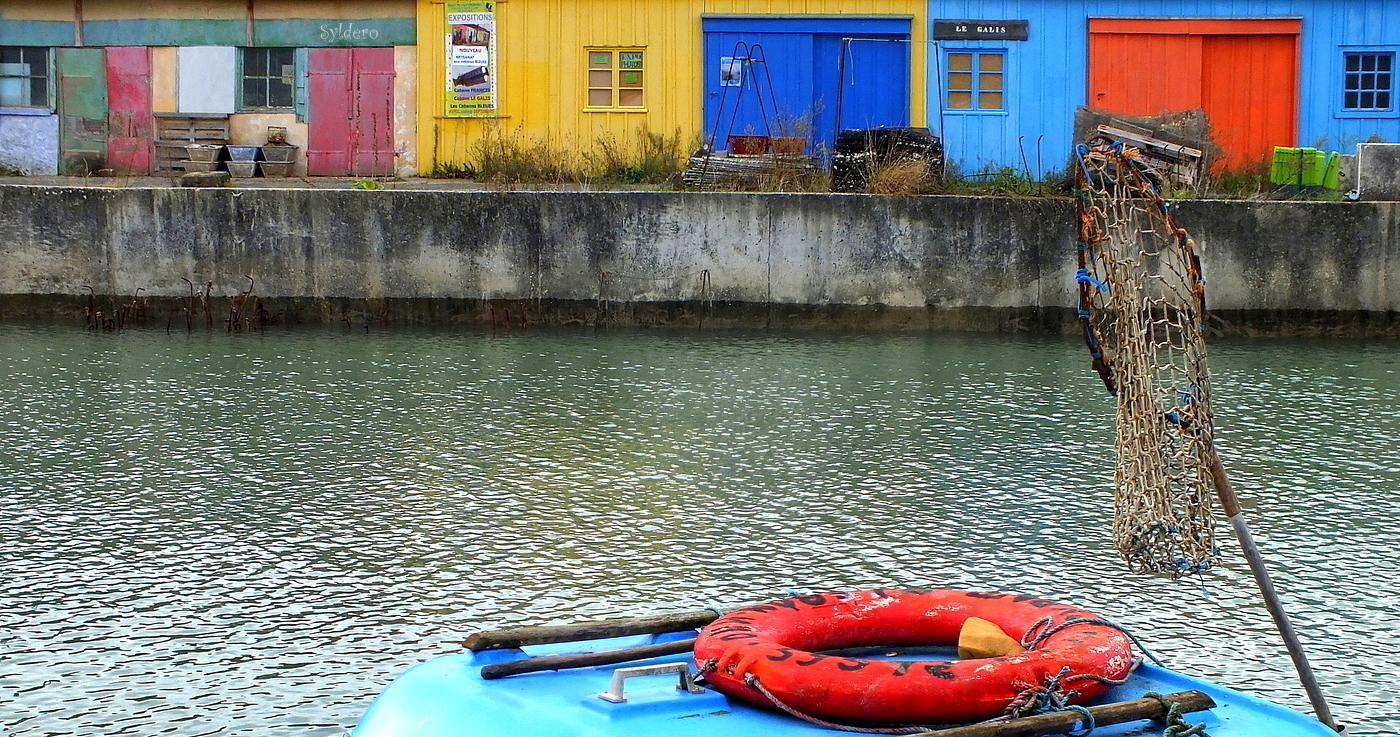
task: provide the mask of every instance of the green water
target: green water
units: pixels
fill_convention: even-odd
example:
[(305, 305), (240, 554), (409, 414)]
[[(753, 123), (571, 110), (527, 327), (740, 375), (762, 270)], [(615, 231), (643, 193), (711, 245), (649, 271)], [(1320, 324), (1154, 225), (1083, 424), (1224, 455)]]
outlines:
[[(99, 335), (78, 328), (0, 324), (0, 542), (0, 735), (339, 735), (393, 676), (484, 626), (742, 604), (801, 590), (897, 585), (987, 588), (1062, 598), (1128, 624), (1172, 667), (1303, 709), (1307, 705), (1236, 551), (1226, 544), (1232, 567), (1184, 584), (1125, 574), (1109, 543), (1112, 409), (1078, 345), (1062, 340), (973, 336), (798, 337), (751, 334), (589, 332), (349, 334), (332, 329), (245, 335), (143, 331)], [(1400, 509), (1400, 344), (1255, 342), (1215, 344), (1212, 355), (1223, 453), (1336, 712), (1356, 735), (1397, 734)]]

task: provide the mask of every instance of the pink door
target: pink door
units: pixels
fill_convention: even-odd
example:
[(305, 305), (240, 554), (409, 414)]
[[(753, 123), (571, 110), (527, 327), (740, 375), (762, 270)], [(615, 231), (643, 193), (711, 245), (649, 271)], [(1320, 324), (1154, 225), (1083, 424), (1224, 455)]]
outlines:
[(108, 95), (108, 145), (107, 166), (119, 174), (149, 174), (152, 170), (154, 140), (153, 129), (151, 76), (152, 68), (149, 47), (107, 47), (105, 58)]
[(309, 142), (307, 154), (308, 175), (333, 176), (389, 176), (393, 174), (395, 161), (393, 125), (393, 108), (394, 56), (392, 48), (315, 48), (308, 51), (308, 114)]

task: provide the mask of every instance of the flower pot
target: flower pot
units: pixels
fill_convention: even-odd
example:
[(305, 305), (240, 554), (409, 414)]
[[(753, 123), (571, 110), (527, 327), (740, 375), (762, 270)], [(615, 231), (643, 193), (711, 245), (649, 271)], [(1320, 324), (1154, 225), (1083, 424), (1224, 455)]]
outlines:
[(230, 160), (236, 162), (251, 162), (255, 161), (260, 148), (259, 146), (236, 145), (226, 145)]
[(772, 149), (775, 154), (786, 154), (799, 155), (805, 152), (807, 144), (806, 138), (794, 136), (785, 136), (772, 138)]
[(185, 146), (190, 161), (201, 162), (217, 162), (223, 147), (222, 145), (204, 144), (193, 144)]
[(746, 135), (729, 135), (728, 139), (729, 153), (733, 155), (760, 155), (766, 152), (770, 144), (770, 137), (766, 136)]
[(280, 163), (289, 163), (295, 161), (296, 152), (299, 148), (295, 145), (279, 144), (270, 144), (262, 146), (262, 157), (265, 162)]
[(293, 163), (287, 162), (275, 162), (263, 161), (258, 162), (264, 177), (288, 177)]
[(254, 176), (257, 165), (257, 163), (252, 161), (230, 161), (225, 163), (229, 172), (234, 178), (249, 178)]
[(181, 162), (186, 172), (211, 172), (219, 169), (219, 163), (216, 161), (204, 161), (190, 160)]

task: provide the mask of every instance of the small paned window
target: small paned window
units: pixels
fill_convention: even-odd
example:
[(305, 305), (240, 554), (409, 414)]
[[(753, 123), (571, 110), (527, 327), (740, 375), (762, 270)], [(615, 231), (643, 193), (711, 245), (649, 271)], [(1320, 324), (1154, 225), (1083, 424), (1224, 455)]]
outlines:
[(645, 71), (644, 49), (587, 49), (586, 53), (587, 59), (587, 109), (634, 110), (642, 109), (645, 105)]
[(28, 107), (49, 108), (49, 49), (44, 47), (0, 46), (0, 107), (23, 108)]
[(1359, 52), (1345, 54), (1345, 72), (1343, 92), (1343, 110), (1354, 112), (1387, 112), (1393, 109), (1395, 52)]
[(293, 110), (296, 80), (295, 50), (291, 48), (243, 48), (242, 53), (241, 90), (241, 110)]
[(1000, 111), (1005, 109), (1004, 101), (1005, 51), (961, 51), (949, 51), (946, 55), (946, 110)]

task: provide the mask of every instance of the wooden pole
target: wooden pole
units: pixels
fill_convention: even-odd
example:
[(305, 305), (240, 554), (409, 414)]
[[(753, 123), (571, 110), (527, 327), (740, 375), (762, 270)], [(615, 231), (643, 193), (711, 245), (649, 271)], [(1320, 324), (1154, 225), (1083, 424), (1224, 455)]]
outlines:
[(462, 644), (465, 648), (476, 651), (519, 647), (523, 645), (544, 644), (658, 633), (677, 632), (703, 627), (718, 618), (719, 614), (712, 609), (648, 616), (555, 625), (518, 627), (484, 631), (470, 635)]
[(539, 657), (486, 665), (481, 668), (481, 678), (488, 680), (526, 673), (622, 663), (667, 655), (689, 652), (694, 649), (695, 639), (683, 640), (594, 653), (586, 653)]
[(1290, 620), (1280, 601), (1265, 563), (1251, 533), (1232, 485), (1217, 451), (1212, 445), (1208, 460), (1214, 486), (1223, 508), (1229, 520), (1270, 614), (1283, 640), (1318, 720), (1333, 730), (1341, 731), (1334, 719), (1324, 693), (1317, 681)]
[[(1038, 737), (1069, 732), (1085, 718), (1078, 710), (1066, 710), (996, 722), (990, 722), (919, 733), (910, 737)], [(1150, 697), (1089, 707), (1095, 726), (1106, 726), (1141, 720), (1156, 719), (1166, 716), (1167, 710), (1159, 699)], [(1175, 703), (1182, 713), (1197, 712), (1213, 708), (1217, 705), (1210, 696), (1199, 691), (1186, 691), (1165, 695), (1164, 699)]]

